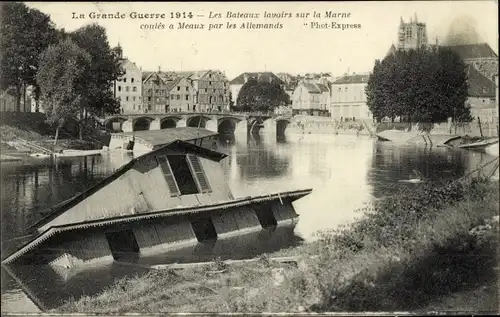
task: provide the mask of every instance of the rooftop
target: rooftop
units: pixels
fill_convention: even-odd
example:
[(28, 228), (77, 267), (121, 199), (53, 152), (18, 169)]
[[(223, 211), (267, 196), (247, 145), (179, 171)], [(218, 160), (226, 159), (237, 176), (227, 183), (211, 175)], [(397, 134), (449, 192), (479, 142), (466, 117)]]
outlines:
[(471, 97), (478, 97), (491, 98), (495, 97), (495, 83), (491, 80), (482, 74), (472, 65), (468, 65), (466, 71), (467, 75), (468, 89), (468, 95)]
[(448, 47), (459, 55), (462, 59), (485, 58), (497, 58), (498, 56), (493, 50), (487, 43), (480, 43), (478, 44), (452, 45), (450, 46), (444, 45), (441, 47)]
[(260, 81), (270, 82), (268, 80), (272, 78), (273, 83), (274, 82), (278, 82), (283, 85), (283, 81), (273, 73), (271, 72), (246, 72), (241, 74), (229, 82), (230, 85), (236, 85), (241, 84), (242, 86), (245, 82), (245, 76), (248, 76), (248, 78), (253, 78), (257, 79)]
[(128, 171), (132, 169), (137, 162), (141, 162), (150, 157), (165, 149), (175, 147), (181, 147), (195, 153), (200, 156), (211, 158), (213, 160), (219, 161), (226, 157), (227, 155), (223, 153), (215, 151), (186, 142), (182, 140), (177, 139), (154, 150), (133, 159), (129, 162), (115, 171), (114, 173), (101, 181), (100, 182), (77, 195), (52, 207), (50, 211), (43, 214), (48, 214), (46, 216), (34, 224), (30, 226), (31, 228), (35, 227), (39, 228), (44, 225), (45, 225), (66, 211), (84, 200), (95, 193), (102, 188), (109, 184)]
[(351, 75), (345, 75), (333, 82), (333, 84), (353, 84), (366, 83), (368, 82), (369, 74), (355, 74)]
[(111, 135), (116, 135), (135, 136), (136, 139), (141, 139), (150, 144), (154, 147), (155, 146), (167, 144), (172, 142), (176, 140), (187, 141), (213, 136), (217, 135), (217, 133), (203, 128), (187, 127), (183, 127), (179, 128), (175, 128), (158, 130), (150, 130), (129, 132), (115, 133)]

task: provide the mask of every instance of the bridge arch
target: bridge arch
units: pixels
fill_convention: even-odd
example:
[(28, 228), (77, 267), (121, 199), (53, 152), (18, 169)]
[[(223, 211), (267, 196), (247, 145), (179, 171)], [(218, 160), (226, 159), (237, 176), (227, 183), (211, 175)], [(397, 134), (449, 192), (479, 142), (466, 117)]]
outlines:
[(182, 120), (181, 119), (181, 117), (173, 116), (167, 116), (169, 117), (165, 117), (160, 120), (160, 129), (176, 128), (177, 126), (178, 121)]
[(151, 123), (154, 119), (155, 118), (147, 117), (139, 117), (137, 118), (136, 118), (132, 121), (133, 131), (138, 131), (149, 130), (150, 128)]
[(187, 119), (186, 122), (186, 126), (189, 127), (198, 127), (205, 128), (206, 126), (207, 121), (211, 120), (211, 118), (207, 116), (199, 115), (195, 115), (197, 116), (192, 116)]
[(283, 136), (285, 135), (285, 131), (289, 124), (290, 124), (290, 120), (288, 119), (283, 118), (280, 118), (276, 119), (276, 132), (277, 136)]
[(234, 134), (237, 124), (242, 121), (242, 119), (234, 117), (224, 117), (218, 120), (218, 133), (220, 134), (224, 134), (228, 135), (230, 134)]
[(106, 119), (103, 123), (106, 130), (112, 132), (118, 132), (122, 130), (121, 128), (123, 123), (123, 122), (127, 121), (127, 118), (126, 117), (118, 116), (114, 116), (116, 117), (111, 117)]

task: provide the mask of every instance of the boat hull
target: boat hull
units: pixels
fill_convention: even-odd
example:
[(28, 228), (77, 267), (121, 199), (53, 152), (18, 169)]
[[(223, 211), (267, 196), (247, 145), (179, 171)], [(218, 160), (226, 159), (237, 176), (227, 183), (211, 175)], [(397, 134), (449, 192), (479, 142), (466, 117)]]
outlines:
[(490, 155), (499, 157), (499, 144), (497, 141), (497, 143), (490, 145), (489, 146), (485, 148), (485, 152)]
[(226, 202), (215, 206), (198, 206), (190, 208), (184, 208), (180, 211), (170, 210), (124, 217), (117, 219), (108, 219), (50, 228), (6, 259), (3, 264), (19, 263), (26, 264), (47, 264), (53, 267), (69, 269), (77, 268), (79, 269), (121, 260), (125, 257), (138, 259), (139, 258), (181, 249), (213, 241), (226, 239), (279, 227), (294, 225), (298, 217), (292, 202), (308, 194), (312, 191), (306, 190), (258, 197), (249, 197)]

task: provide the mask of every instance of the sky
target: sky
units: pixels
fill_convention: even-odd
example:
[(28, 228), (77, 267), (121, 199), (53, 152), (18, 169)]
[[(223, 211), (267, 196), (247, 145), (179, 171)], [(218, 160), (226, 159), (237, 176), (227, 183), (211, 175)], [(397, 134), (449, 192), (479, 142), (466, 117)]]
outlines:
[[(218, 69), (225, 72), (229, 80), (244, 72), (270, 71), (303, 74), (310, 72), (330, 72), (335, 76), (354, 72), (361, 73), (371, 71), (375, 59), (383, 58), (392, 43), (397, 43), (397, 32), (401, 17), (407, 22), (416, 14), (419, 21), (426, 23), (429, 41), (434, 43), (437, 35), (440, 44), (444, 42), (452, 24), (457, 29), (473, 28), (480, 37), (478, 41), (488, 43), (498, 54), (498, 1), (474, 1), (330, 2), (165, 2), (122, 2), (118, 3), (88, 2), (25, 2), (29, 6), (49, 14), (56, 27), (71, 31), (91, 23), (98, 23), (106, 28), (110, 46), (122, 45), (125, 56), (145, 70), (195, 70)], [(312, 22), (330, 24), (334, 22), (346, 24), (361, 24), (360, 28), (340, 30), (312, 28)], [(282, 29), (239, 29), (243, 22), (282, 24)], [(124, 14), (125, 19), (98, 19), (89, 17), (91, 13)], [(166, 18), (132, 19), (130, 13), (143, 14), (166, 13)], [(259, 18), (226, 18), (228, 13), (260, 13)], [(177, 29), (179, 22), (194, 24), (205, 24), (205, 29)], [(264, 13), (293, 13), (293, 18), (263, 18)], [(171, 19), (170, 14), (177, 12), (193, 12), (194, 18)], [(348, 18), (325, 18), (325, 11), (351, 14)], [(164, 24), (165, 29), (144, 30), (140, 26)], [(223, 29), (207, 30), (209, 24), (223, 24)], [(209, 18), (210, 12), (222, 14), (222, 18)], [(236, 23), (237, 29), (226, 29), (227, 23)], [(296, 17), (296, 13), (310, 13), (308, 18)], [(318, 18), (313, 17), (314, 11), (322, 15)], [(84, 18), (75, 19), (73, 13), (78, 17), (83, 14)], [(174, 24), (175, 29), (168, 29), (169, 24)]]

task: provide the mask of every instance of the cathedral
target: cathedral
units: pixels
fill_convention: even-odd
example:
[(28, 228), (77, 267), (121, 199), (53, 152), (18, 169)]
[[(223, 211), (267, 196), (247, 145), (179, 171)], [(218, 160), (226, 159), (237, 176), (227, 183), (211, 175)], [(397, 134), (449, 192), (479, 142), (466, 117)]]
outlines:
[(481, 43), (454, 45), (439, 44), (436, 37), (435, 43), (428, 43), (426, 24), (418, 21), (416, 13), (414, 17), (407, 23), (401, 17), (398, 33), (398, 40), (397, 45), (392, 44), (386, 56), (394, 53), (399, 50), (408, 50), (421, 48), (442, 47), (446, 47), (452, 50), (459, 55), (467, 66), (466, 71), (468, 77), (469, 95), (467, 103), (472, 109), (472, 115), (482, 117), (481, 120), (491, 121), (494, 117), (498, 121), (498, 111), (494, 110), (498, 105), (498, 87), (496, 86), (498, 82), (498, 56), (488, 43)]

